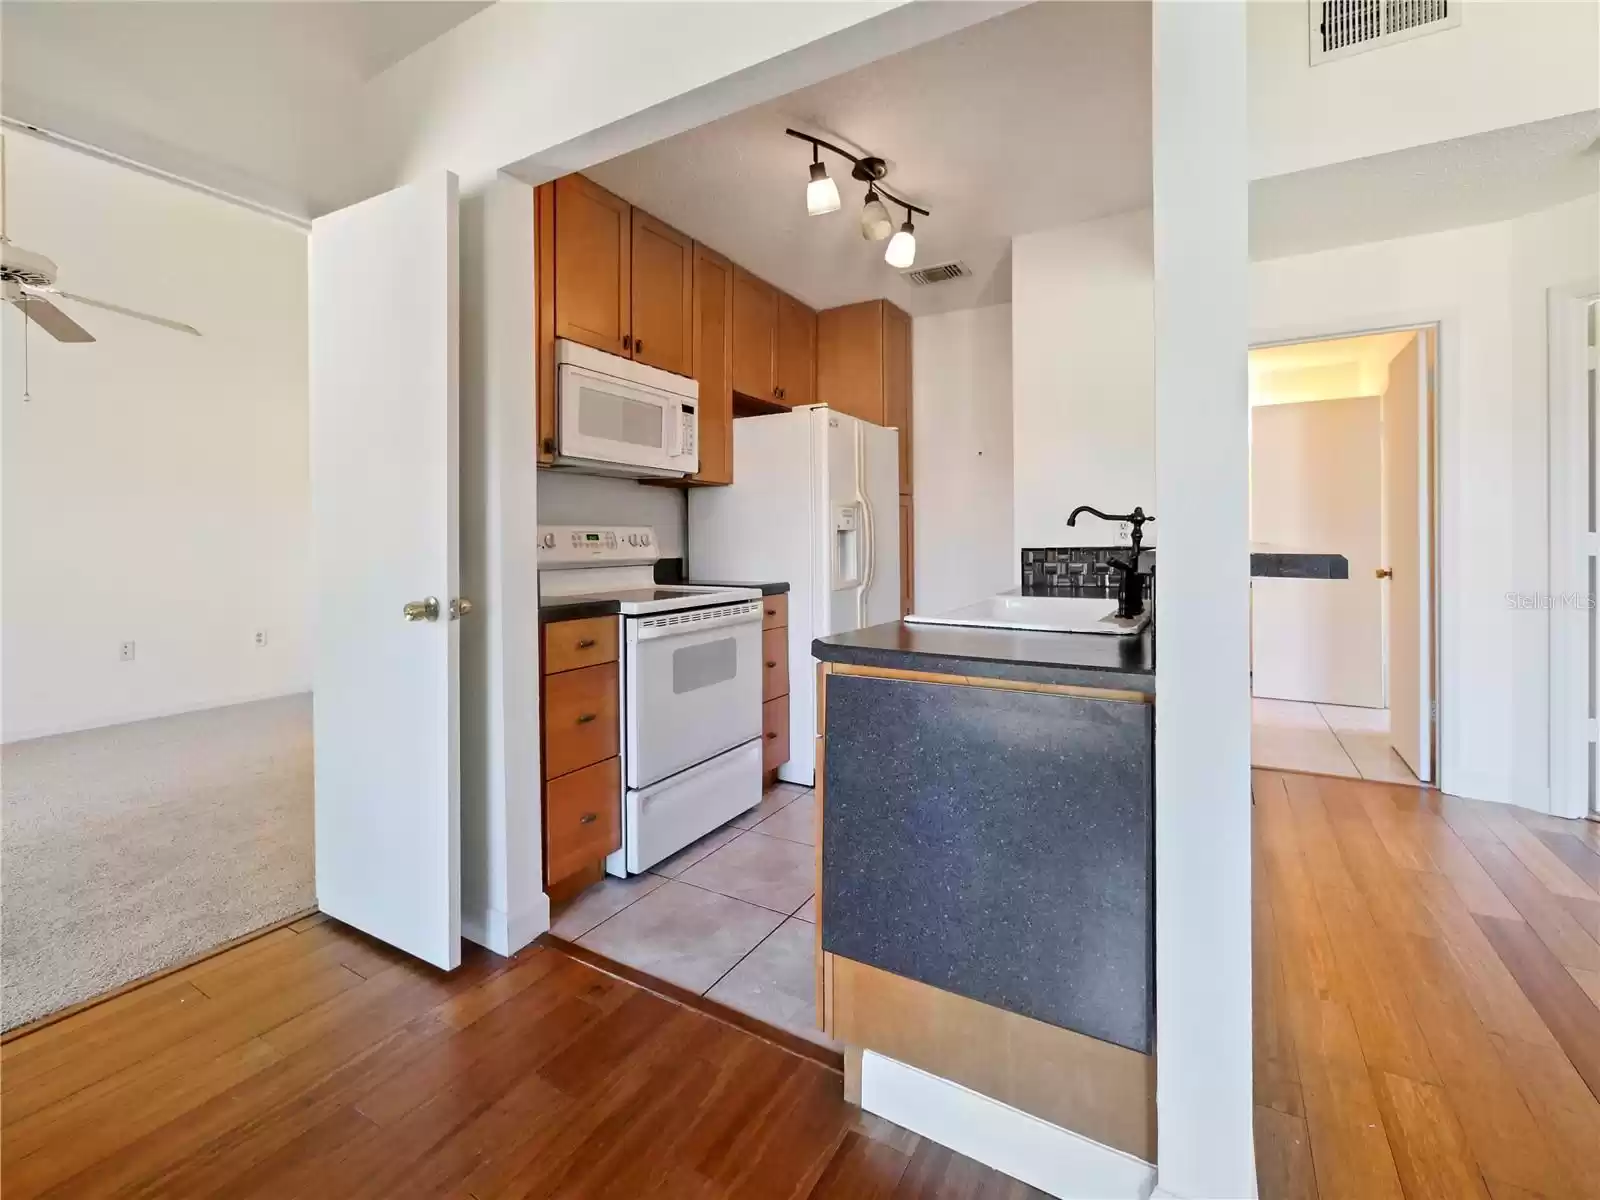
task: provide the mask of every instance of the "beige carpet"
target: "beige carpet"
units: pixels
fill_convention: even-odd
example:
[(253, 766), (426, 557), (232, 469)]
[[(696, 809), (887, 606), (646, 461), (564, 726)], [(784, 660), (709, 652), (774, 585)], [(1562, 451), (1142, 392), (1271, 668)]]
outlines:
[(301, 695), (0, 746), (0, 1026), (8, 1029), (171, 965), (314, 904), (311, 696)]

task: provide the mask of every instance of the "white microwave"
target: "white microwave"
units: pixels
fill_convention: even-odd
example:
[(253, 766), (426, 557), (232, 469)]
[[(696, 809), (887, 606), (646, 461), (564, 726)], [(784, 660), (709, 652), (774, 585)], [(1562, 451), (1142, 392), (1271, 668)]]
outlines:
[(555, 464), (584, 472), (633, 476), (679, 477), (698, 471), (698, 381), (559, 338), (556, 344), (557, 443)]

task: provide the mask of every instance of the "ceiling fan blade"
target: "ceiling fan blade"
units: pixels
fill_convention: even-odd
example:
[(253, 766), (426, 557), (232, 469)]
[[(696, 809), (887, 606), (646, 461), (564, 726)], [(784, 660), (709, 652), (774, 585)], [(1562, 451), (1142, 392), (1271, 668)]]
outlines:
[(95, 341), (95, 337), (49, 301), (38, 296), (26, 294), (11, 300), (25, 315), (56, 340), (65, 343), (86, 343)]
[(84, 304), (196, 336), (201, 336), (199, 330), (187, 324), (114, 304), (51, 288), (49, 293), (75, 302)]

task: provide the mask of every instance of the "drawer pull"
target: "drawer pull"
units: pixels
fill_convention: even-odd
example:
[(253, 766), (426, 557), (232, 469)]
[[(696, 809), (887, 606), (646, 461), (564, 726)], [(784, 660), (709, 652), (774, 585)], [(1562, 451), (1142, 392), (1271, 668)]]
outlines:
[(588, 638), (577, 641), (576, 648), (580, 650), (591, 648), (596, 645), (596, 640), (591, 638)]
[(778, 736), (778, 733), (774, 731), (766, 733), (766, 738), (769, 740), (776, 740)]
[(580, 820), (580, 824), (587, 825), (595, 823), (598, 819), (598, 814), (593, 812), (588, 812), (581, 815)]
[(776, 608), (765, 608), (765, 615), (770, 616), (776, 616), (777, 612)]
[(765, 663), (766, 668), (770, 669), (774, 668), (779, 664), (774, 660), (767, 660)]
[(576, 723), (580, 725), (590, 723), (597, 719), (597, 713), (587, 713), (577, 716)]

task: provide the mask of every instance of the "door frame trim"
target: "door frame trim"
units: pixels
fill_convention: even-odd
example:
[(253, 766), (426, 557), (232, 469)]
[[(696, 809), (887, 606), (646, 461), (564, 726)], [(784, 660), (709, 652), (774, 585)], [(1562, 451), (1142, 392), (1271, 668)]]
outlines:
[(1343, 339), (1381, 333), (1414, 331), (1432, 338), (1433, 362), (1426, 402), (1432, 407), (1427, 425), (1429, 444), (1429, 521), (1430, 591), (1433, 618), (1429, 635), (1432, 781), (1424, 786), (1446, 791), (1447, 767), (1453, 767), (1446, 754), (1447, 742), (1443, 735), (1446, 713), (1446, 680), (1453, 680), (1457, 664), (1443, 655), (1445, 627), (1454, 629), (1457, 617), (1452, 588), (1443, 585), (1447, 576), (1454, 581), (1455, 562), (1445, 551), (1444, 529), (1455, 525), (1460, 507), (1447, 490), (1454, 484), (1453, 462), (1445, 462), (1450, 444), (1444, 437), (1445, 379), (1454, 378), (1457, 340), (1453, 335), (1460, 319), (1453, 308), (1387, 314), (1353, 326), (1306, 325), (1272, 329), (1251, 329), (1247, 352), (1272, 347)]
[(1582, 560), (1595, 553), (1595, 536), (1588, 528), (1588, 500), (1582, 460), (1591, 445), (1587, 399), (1588, 350), (1587, 315), (1588, 305), (1600, 299), (1600, 278), (1593, 277), (1581, 283), (1547, 290), (1549, 486), (1550, 656), (1549, 685), (1549, 804), (1552, 815), (1571, 818), (1590, 816), (1589, 766), (1584, 753), (1589, 704), (1588, 672), (1576, 668), (1581, 658), (1594, 656), (1587, 610), (1562, 606), (1560, 597), (1590, 591)]

